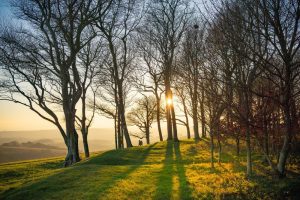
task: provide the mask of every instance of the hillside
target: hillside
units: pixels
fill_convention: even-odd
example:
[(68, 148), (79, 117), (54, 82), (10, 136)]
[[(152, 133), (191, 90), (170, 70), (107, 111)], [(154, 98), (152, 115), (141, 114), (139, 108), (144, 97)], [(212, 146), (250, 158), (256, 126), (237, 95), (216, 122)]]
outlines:
[(92, 155), (89, 160), (85, 160), (69, 168), (61, 168), (63, 158), (57, 158), (7, 164), (0, 165), (0, 199), (118, 199), (294, 199), (300, 188), (300, 182), (299, 165), (289, 166), (289, 172), (285, 180), (278, 180), (269, 174), (270, 170), (261, 162), (262, 158), (256, 155), (253, 156), (254, 162), (253, 166), (255, 174), (249, 179), (245, 178), (245, 151), (238, 159), (235, 155), (233, 147), (229, 144), (224, 146), (220, 164), (216, 164), (215, 169), (210, 168), (209, 142), (202, 140), (196, 144), (193, 140), (186, 140), (179, 143), (167, 142), (156, 143), (149, 146), (139, 147), (122, 150), (114, 150)]
[(12, 142), (3, 143), (0, 147), (0, 163), (11, 162), (15, 161), (28, 160), (53, 157), (66, 155), (65, 154), (66, 152), (65, 148), (64, 148), (57, 146), (44, 144), (40, 142), (35, 142), (27, 141), (29, 142), (20, 143), (16, 141), (10, 141)]

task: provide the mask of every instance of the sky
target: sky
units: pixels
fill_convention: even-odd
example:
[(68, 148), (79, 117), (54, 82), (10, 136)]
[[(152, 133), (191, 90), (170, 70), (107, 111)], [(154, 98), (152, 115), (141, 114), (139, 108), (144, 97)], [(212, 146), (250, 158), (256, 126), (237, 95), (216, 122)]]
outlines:
[[(42, 119), (36, 114), (27, 108), (21, 105), (12, 102), (0, 101), (0, 131), (11, 131), (38, 130), (42, 130), (57, 129), (54, 125)], [(0, 0), (0, 22), (4, 22), (12, 19), (13, 15), (11, 9), (9, 5), (9, 0)], [(92, 128), (113, 128), (113, 121), (109, 119), (102, 117), (96, 116)]]
[[(11, 102), (4, 101), (0, 101), (0, 131), (16, 131), (39, 130), (44, 130), (57, 129), (54, 125), (47, 121), (41, 118), (35, 113), (28, 108), (22, 105)], [(9, 0), (0, 0), (0, 23), (4, 23), (9, 20), (14, 20), (12, 10), (9, 5)], [(113, 128), (113, 120), (103, 117), (96, 115), (92, 124), (92, 128)]]
[(0, 18), (1, 20), (5, 19), (9, 19), (11, 16), (12, 15), (11, 10), (9, 6), (9, 1), (7, 0), (0, 0)]

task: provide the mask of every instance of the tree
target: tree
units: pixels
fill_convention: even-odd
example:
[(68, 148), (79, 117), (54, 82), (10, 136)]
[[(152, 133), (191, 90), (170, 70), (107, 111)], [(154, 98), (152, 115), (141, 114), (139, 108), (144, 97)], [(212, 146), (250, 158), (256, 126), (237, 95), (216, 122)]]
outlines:
[[(204, 63), (205, 49), (205, 40), (206, 36), (205, 33), (206, 29), (204, 24), (199, 26), (198, 22), (186, 30), (184, 36), (184, 40), (182, 44), (182, 54), (179, 58), (179, 67), (177, 67), (177, 71), (179, 76), (181, 76), (181, 79), (179, 78), (176, 80), (183, 80), (183, 84), (186, 84), (189, 88), (185, 91), (190, 95), (191, 112), (191, 116), (193, 120), (193, 124), (194, 136), (196, 140), (200, 139), (198, 124), (199, 119), (198, 114), (199, 97), (200, 73)], [(205, 132), (203, 129), (205, 126), (202, 120), (202, 136)], [(204, 118), (203, 114), (200, 116)]]
[(136, 106), (128, 113), (127, 117), (130, 123), (138, 127), (144, 136), (145, 136), (147, 144), (150, 144), (150, 129), (153, 122), (155, 118), (156, 112), (156, 106), (157, 106), (155, 97), (153, 96), (149, 96), (143, 95), (143, 97), (137, 101)]
[(1, 73), (0, 96), (0, 100), (8, 101), (22, 105), (31, 110), (43, 119), (55, 125), (64, 139), (64, 143), (68, 146), (68, 140), (62, 123), (59, 119), (60, 117), (57, 113), (57, 107), (61, 106), (61, 100), (59, 91), (60, 87), (56, 88), (57, 81), (46, 67), (39, 55), (37, 46), (38, 42), (30, 37), (27, 37), (27, 30), (18, 29), (14, 29), (11, 27), (1, 27), (0, 44), (0, 69)]
[(94, 31), (87, 31), (92, 29), (91, 23), (95, 18), (97, 13), (105, 14), (108, 3), (100, 1), (96, 2), (90, 1), (59, 1), (54, 2), (46, 1), (42, 2), (34, 0), (29, 1), (18, 1), (14, 6), (18, 9), (19, 17), (25, 21), (34, 31), (27, 30), (26, 35), (29, 39), (39, 41), (35, 55), (28, 51), (27, 52), (31, 57), (30, 61), (40, 62), (42, 67), (48, 72), (56, 83), (59, 91), (60, 97), (57, 101), (61, 100), (62, 109), (64, 114), (65, 122), (65, 130), (67, 138), (68, 153), (65, 160), (65, 165), (67, 166), (79, 161), (78, 144), (78, 136), (75, 127), (76, 105), (82, 94), (82, 89), (80, 81), (79, 71), (77, 65), (77, 54), (89, 41), (95, 37)]
[[(259, 34), (265, 38), (270, 46), (275, 50), (280, 59), (281, 65), (276, 64), (266, 69), (270, 73), (275, 71), (275, 75), (281, 79), (282, 83), (281, 90), (282, 94), (281, 105), (283, 109), (285, 125), (285, 132), (284, 139), (277, 166), (280, 176), (284, 176), (286, 163), (291, 147), (291, 141), (295, 131), (295, 127), (297, 123), (295, 109), (293, 109), (294, 104), (295, 86), (294, 88), (296, 77), (298, 76), (299, 64), (300, 61), (295, 59), (298, 51), (299, 53), (300, 43), (300, 5), (299, 1), (293, 1), (289, 2), (281, 0), (272, 1), (268, 0), (261, 0), (259, 1), (255, 1), (254, 6), (248, 7), (250, 14), (253, 14), (258, 23), (255, 27)], [(254, 10), (254, 8), (258, 8), (258, 10)]]
[(178, 98), (178, 99), (182, 106), (182, 108), (181, 109), (179, 105), (178, 107), (180, 110), (181, 112), (182, 110), (185, 118), (185, 121), (181, 120), (180, 118), (176, 118), (177, 121), (186, 127), (187, 134), (187, 138), (190, 139), (191, 137), (190, 133), (189, 118), (188, 103), (186, 91), (187, 90), (185, 86), (184, 88), (184, 82), (178, 81), (179, 78), (178, 78), (175, 84), (175, 89), (176, 95)]
[(168, 135), (168, 140), (174, 139), (174, 141), (178, 141), (177, 132), (176, 119), (174, 107), (173, 102), (173, 96), (171, 88), (171, 82), (174, 71), (175, 63), (175, 59), (176, 51), (181, 40), (185, 29), (187, 25), (189, 13), (189, 8), (188, 4), (181, 0), (164, 0), (162, 1), (154, 1), (149, 4), (149, 10), (145, 19), (145, 24), (143, 32), (143, 36), (148, 40), (153, 40), (153, 49), (157, 52), (154, 54), (157, 62), (161, 63), (164, 81), (165, 93), (166, 102), (171, 102), (168, 104), (166, 104), (166, 115)]
[[(85, 157), (89, 157), (88, 135), (90, 127), (94, 118), (96, 109), (96, 92), (97, 88), (94, 83), (97, 77), (96, 77), (99, 73), (103, 64), (105, 58), (103, 58), (102, 45), (100, 38), (96, 38), (90, 41), (78, 54), (78, 64), (80, 67), (80, 78), (82, 90), (81, 103), (81, 116), (76, 115), (77, 123), (79, 127), (82, 135)], [(87, 101), (89, 96), (91, 96), (90, 105), (86, 105), (89, 103)], [(90, 117), (87, 116), (87, 111), (90, 111), (91, 113)]]
[(125, 137), (127, 147), (132, 147), (131, 141), (126, 122), (125, 113), (124, 85), (127, 78), (128, 78), (134, 67), (133, 62), (135, 55), (133, 52), (134, 49), (131, 41), (132, 35), (140, 21), (141, 10), (137, 9), (139, 6), (137, 1), (125, 0), (114, 0), (108, 14), (100, 16), (98, 20), (95, 25), (99, 30), (107, 43), (109, 52), (110, 52), (111, 66), (110, 72), (113, 74), (109, 77), (113, 78), (115, 85), (117, 107), (117, 111), (120, 124), (121, 130)]
[[(295, 127), (297, 127), (296, 113), (294, 107), (294, 99), (297, 92), (294, 90), (295, 86), (295, 81), (298, 77), (299, 61), (296, 56), (299, 51), (300, 46), (299, 37), (299, 12), (300, 8), (298, 0), (289, 2), (281, 0), (272, 1), (270, 0), (259, 0), (255, 1), (238, 1), (225, 4), (227, 9), (232, 13), (231, 25), (234, 18), (238, 23), (243, 24), (243, 28), (238, 30), (231, 26), (232, 30), (237, 30), (233, 32), (246, 31), (248, 34), (247, 38), (236, 34), (227, 34), (226, 38), (234, 38), (241, 44), (249, 50), (243, 52), (235, 46), (235, 50), (239, 52), (252, 66), (263, 73), (280, 88), (280, 103), (284, 116), (284, 125), (286, 129), (282, 147), (277, 166), (277, 172), (281, 178), (285, 175), (285, 166), (289, 154), (292, 138), (295, 133)], [(248, 91), (252, 89), (248, 86)]]
[(156, 98), (156, 119), (159, 137), (160, 141), (163, 141), (161, 126), (161, 115), (160, 111), (161, 105), (162, 95), (164, 91), (161, 87), (163, 84), (163, 74), (161, 64), (156, 58), (157, 54), (153, 40), (151, 36), (145, 38), (144, 36), (148, 34), (146, 29), (144, 31), (142, 27), (138, 29), (138, 34), (136, 39), (136, 43), (139, 50), (139, 57), (142, 59), (139, 61), (147, 66), (145, 68), (142, 64), (138, 73), (135, 78), (136, 84), (139, 89), (145, 92), (150, 92), (154, 94)]

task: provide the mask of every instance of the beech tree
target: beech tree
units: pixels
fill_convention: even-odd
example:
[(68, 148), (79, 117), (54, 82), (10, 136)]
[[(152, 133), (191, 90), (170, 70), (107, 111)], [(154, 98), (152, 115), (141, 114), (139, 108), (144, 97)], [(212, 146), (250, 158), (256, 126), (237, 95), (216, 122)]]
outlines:
[(31, 0), (29, 1), (17, 1), (14, 5), (18, 11), (18, 15), (22, 20), (26, 21), (32, 30), (27, 30), (24, 34), (33, 41), (38, 41), (35, 46), (36, 50), (36, 55), (25, 49), (23, 51), (28, 53), (31, 62), (41, 63), (40, 65), (53, 79), (57, 83), (56, 88), (61, 96), (55, 101), (60, 101), (64, 115), (65, 123), (65, 130), (67, 138), (66, 143), (68, 147), (68, 153), (65, 160), (65, 167), (80, 160), (78, 149), (78, 136), (75, 127), (76, 105), (82, 94), (82, 88), (80, 80), (79, 70), (77, 66), (77, 54), (82, 48), (96, 36), (95, 32), (90, 30), (92, 29), (91, 24), (99, 13), (104, 14), (110, 3), (99, 1), (41, 1)]
[[(89, 129), (93, 121), (95, 115), (96, 109), (96, 95), (97, 87), (94, 82), (96, 82), (97, 75), (99, 75), (101, 69), (105, 58), (103, 58), (103, 47), (101, 41), (101, 39), (96, 37), (92, 40), (83, 48), (81, 50), (78, 54), (78, 63), (80, 75), (80, 80), (82, 89), (81, 104), (81, 115), (76, 115), (77, 124), (79, 127), (82, 135), (85, 157), (89, 157), (89, 153), (88, 138)], [(92, 114), (88, 117), (88, 111)]]
[(157, 62), (161, 63), (164, 81), (165, 93), (166, 102), (171, 102), (168, 104), (166, 104), (166, 116), (167, 124), (168, 140), (174, 139), (174, 141), (178, 141), (176, 121), (174, 106), (172, 102), (173, 94), (171, 89), (172, 85), (171, 84), (174, 71), (175, 63), (175, 57), (178, 46), (181, 41), (183, 34), (188, 22), (189, 12), (189, 8), (188, 4), (184, 1), (180, 0), (164, 0), (162, 1), (154, 1), (149, 3), (149, 9), (146, 15), (144, 24), (143, 33), (143, 37), (153, 41), (153, 48), (155, 51), (155, 58)]
[[(196, 140), (200, 139), (198, 124), (200, 119), (198, 109), (200, 101), (199, 101), (202, 88), (199, 88), (201, 79), (201, 72), (204, 65), (205, 59), (205, 44), (206, 32), (205, 24), (200, 24), (197, 20), (194, 25), (190, 22), (189, 27), (185, 32), (184, 36), (184, 40), (182, 44), (182, 52), (178, 59), (178, 63), (177, 72), (179, 78), (176, 80), (182, 80), (182, 84), (187, 85), (187, 92), (189, 96), (189, 101), (191, 105), (190, 110), (190, 114), (193, 120), (193, 124), (194, 136)], [(201, 112), (200, 116), (203, 118), (202, 123), (202, 135), (205, 135), (204, 130), (205, 125), (204, 120), (204, 112)]]
[(111, 66), (111, 76), (114, 80), (116, 93), (117, 111), (118, 114), (121, 130), (125, 137), (127, 147), (132, 147), (132, 145), (126, 122), (125, 112), (124, 85), (126, 80), (133, 69), (134, 65), (133, 60), (134, 62), (135, 57), (132, 38), (133, 33), (138, 25), (139, 24), (143, 7), (140, 3), (136, 1), (126, 0), (113, 0), (112, 4), (109, 10), (107, 15), (103, 15), (99, 17), (95, 24), (101, 33), (106, 42), (108, 46), (108, 51), (110, 52)]
[(162, 88), (163, 84), (163, 73), (162, 69), (161, 64), (157, 59), (157, 52), (150, 33), (149, 37), (143, 37), (149, 33), (144, 28), (144, 24), (141, 24), (141, 27), (138, 28), (138, 33), (136, 37), (136, 45), (139, 50), (138, 54), (140, 58), (139, 62), (145, 64), (146, 68), (143, 64), (138, 70), (138, 72), (135, 77), (136, 87), (141, 90), (145, 92), (152, 92), (156, 99), (156, 120), (158, 131), (160, 141), (163, 141), (163, 138), (161, 126), (161, 114), (160, 110), (162, 102), (162, 95), (164, 91)]
[(145, 136), (147, 144), (150, 144), (150, 129), (153, 122), (155, 118), (156, 112), (156, 106), (157, 106), (155, 97), (153, 96), (149, 96), (143, 95), (143, 97), (136, 102), (136, 106), (135, 107), (131, 109), (127, 116), (128, 119), (130, 124), (137, 126), (144, 136)]

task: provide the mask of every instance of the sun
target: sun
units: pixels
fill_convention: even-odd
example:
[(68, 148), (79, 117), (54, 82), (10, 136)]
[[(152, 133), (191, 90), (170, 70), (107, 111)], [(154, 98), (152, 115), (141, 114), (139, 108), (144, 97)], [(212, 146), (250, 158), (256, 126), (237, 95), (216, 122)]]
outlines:
[(167, 104), (168, 105), (170, 105), (168, 106), (172, 105), (172, 99), (171, 98), (167, 98), (167, 102), (166, 100)]

